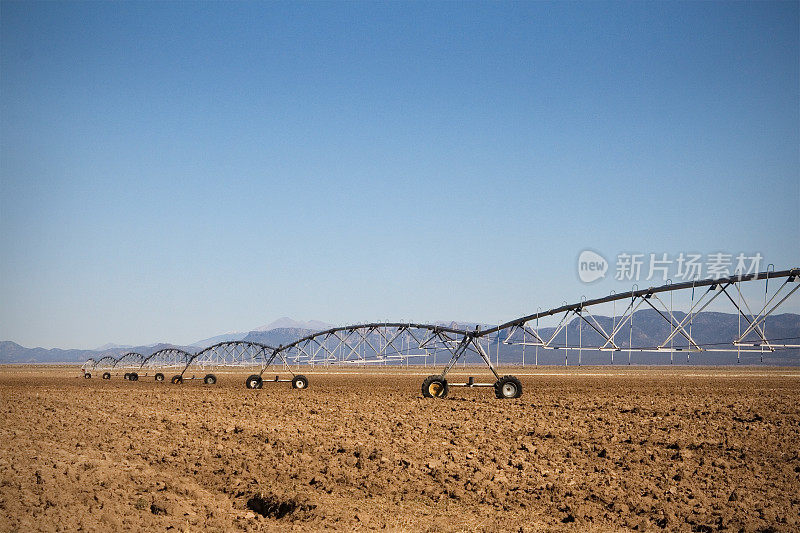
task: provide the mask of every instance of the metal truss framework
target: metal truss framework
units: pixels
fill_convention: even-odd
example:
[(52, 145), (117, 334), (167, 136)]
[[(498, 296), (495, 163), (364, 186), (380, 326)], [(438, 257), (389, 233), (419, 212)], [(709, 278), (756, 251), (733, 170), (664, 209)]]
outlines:
[(427, 359), (440, 353), (445, 353), (452, 357), (456, 354), (469, 351), (484, 356), (484, 360), (492, 367), (488, 357), (477, 342), (470, 338), (467, 332), (460, 329), (437, 325), (410, 323), (394, 323), (388, 322), (344, 326), (313, 333), (286, 345), (275, 348), (272, 354), (265, 362), (262, 372), (272, 363), (275, 357), (280, 357), (285, 364), (330, 365), (336, 364), (349, 365), (395, 363), (417, 358)]
[[(82, 367), (86, 373), (90, 370), (107, 371), (122, 368), (153, 370), (175, 369), (181, 377), (193, 366), (203, 370), (218, 367), (260, 367), (259, 378), (277, 361), (295, 378), (291, 365), (329, 365), (406, 363), (414, 359), (427, 361), (441, 352), (449, 358), (438, 378), (442, 379), (461, 358), (469, 354), (477, 355), (488, 367), (499, 384), (502, 380), (489, 356), (490, 338), (508, 345), (521, 346), (524, 354), (525, 347), (548, 350), (578, 351), (578, 364), (584, 351), (610, 352), (612, 364), (615, 352), (627, 351), (629, 363), (632, 352), (670, 352), (670, 362), (675, 352), (699, 353), (704, 352), (750, 352), (762, 354), (784, 349), (800, 348), (797, 337), (771, 339), (767, 333), (767, 321), (800, 287), (800, 267), (788, 270), (756, 273), (717, 279), (709, 279), (652, 287), (564, 305), (522, 317), (491, 328), (470, 330), (428, 324), (389, 322), (342, 326), (314, 333), (278, 347), (247, 341), (231, 341), (215, 344), (193, 354), (178, 348), (164, 348), (146, 357), (133, 352), (117, 357), (109, 356), (88, 360)], [(700, 315), (715, 303), (726, 302), (734, 309), (740, 326), (735, 338), (713, 343), (702, 340)], [(634, 319), (637, 312), (646, 309), (661, 321), (663, 336), (656, 340), (634, 338)], [(742, 286), (764, 280), (763, 302), (746, 297)], [(673, 293), (690, 293), (690, 303), (684, 312), (673, 307)], [(539, 320), (548, 317), (557, 318), (557, 326), (540, 329)], [(609, 304), (613, 310), (610, 317), (600, 314)], [(622, 313), (616, 313), (616, 302), (624, 302)], [(473, 384), (471, 380), (467, 386), (488, 386), (492, 384)], [(573, 330), (573, 343), (569, 342), (569, 331)]]
[[(196, 366), (203, 369), (218, 367), (238, 367), (242, 368), (263, 367), (267, 366), (275, 360), (277, 354), (274, 347), (260, 343), (247, 341), (226, 341), (207, 347), (191, 357), (183, 371), (188, 370), (190, 366)], [(287, 361), (281, 356), (284, 368), (293, 375)]]
[[(762, 354), (784, 349), (800, 348), (799, 338), (771, 339), (767, 336), (767, 319), (800, 288), (800, 268), (776, 272), (771, 271), (718, 279), (709, 279), (677, 284), (671, 284), (623, 293), (563, 306), (523, 317), (484, 331), (478, 335), (501, 335), (504, 344), (527, 346), (552, 350), (574, 350), (580, 355), (583, 351), (610, 351), (612, 364), (614, 352), (624, 351), (630, 352), (687, 352), (687, 359), (690, 353), (711, 352), (754, 352)], [(739, 321), (739, 331), (735, 338), (711, 343), (698, 341), (702, 325), (697, 322), (698, 316), (717, 300), (730, 304)], [(652, 310), (663, 322), (665, 333), (657, 342), (638, 342), (633, 336), (634, 313), (643, 309)], [(745, 297), (741, 286), (759, 280), (765, 280), (763, 302), (754, 303), (752, 298)], [(617, 301), (628, 302), (621, 314), (614, 312), (609, 323), (608, 317), (599, 318), (592, 310)], [(691, 291), (691, 303), (686, 312), (675, 311), (671, 295), (677, 291)], [(560, 317), (556, 327), (548, 329), (548, 334), (543, 336), (538, 325), (540, 319), (551, 316)], [(578, 343), (569, 344), (569, 325), (577, 322)], [(772, 293), (769, 281), (774, 279)]]
[[(268, 359), (271, 363), (276, 357), (275, 348), (260, 343), (241, 341), (231, 341), (215, 344), (193, 354), (177, 347), (166, 347), (146, 356), (133, 352), (126, 353), (118, 357), (108, 355), (98, 359), (90, 358), (81, 367), (84, 372), (101, 371), (129, 370), (139, 372), (162, 372), (172, 370), (182, 376), (190, 369), (196, 367), (201, 370), (208, 370), (216, 368), (245, 367), (263, 368)], [(280, 356), (285, 368), (291, 373), (288, 363)]]
[(140, 368), (145, 371), (154, 370), (174, 370), (182, 373), (190, 362), (194, 355), (179, 348), (173, 347), (167, 347), (159, 350), (148, 356), (143, 360)]
[(117, 363), (118, 358), (110, 355), (99, 358), (95, 363), (94, 369), (98, 371), (111, 371)]
[(144, 361), (145, 357), (141, 354), (134, 352), (128, 352), (117, 358), (117, 359), (112, 368), (116, 370), (131, 370), (131, 371), (140, 369)]

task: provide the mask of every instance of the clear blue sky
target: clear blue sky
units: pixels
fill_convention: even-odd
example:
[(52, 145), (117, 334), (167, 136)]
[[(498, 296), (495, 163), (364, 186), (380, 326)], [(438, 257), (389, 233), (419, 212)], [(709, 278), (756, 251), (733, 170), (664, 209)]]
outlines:
[(0, 8), (0, 338), (31, 346), (91, 347), (106, 343), (192, 342), (221, 332), (248, 330), (282, 316), (342, 323), (388, 319), (499, 321), (629, 285), (606, 279), (590, 286), (580, 284), (576, 269), (577, 254), (589, 247), (613, 261), (617, 253), (758, 252), (780, 268), (800, 265), (800, 66), (798, 2), (765, 3), (1, 3)]

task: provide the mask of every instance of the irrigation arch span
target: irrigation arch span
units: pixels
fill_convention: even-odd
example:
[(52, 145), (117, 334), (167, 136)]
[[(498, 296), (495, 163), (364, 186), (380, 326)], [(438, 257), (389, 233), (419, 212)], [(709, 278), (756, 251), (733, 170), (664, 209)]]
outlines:
[[(308, 380), (292, 370), (292, 365), (368, 364), (401, 361), (443, 353), (449, 357), (440, 374), (430, 376), (423, 382), (423, 396), (445, 397), (450, 386), (493, 386), (499, 399), (521, 396), (522, 384), (514, 376), (500, 376), (489, 355), (489, 343), (494, 337), (499, 354), (500, 345), (521, 347), (524, 361), (526, 347), (537, 350), (564, 350), (566, 365), (570, 353), (577, 353), (579, 366), (585, 352), (608, 352), (614, 365), (614, 353), (627, 352), (629, 365), (633, 353), (669, 353), (671, 363), (675, 353), (737, 352), (737, 362), (742, 353), (771, 353), (781, 350), (800, 349), (800, 337), (775, 338), (768, 335), (768, 321), (800, 287), (800, 267), (787, 270), (764, 272), (650, 287), (567, 304), (531, 314), (491, 327), (471, 330), (425, 323), (381, 322), (343, 326), (312, 333), (287, 344), (276, 347), (249, 341), (226, 341), (205, 348), (194, 354), (175, 347), (161, 349), (141, 359), (141, 369), (176, 369), (179, 384), (190, 367), (200, 368), (261, 366), (258, 374), (251, 375), (245, 383), (251, 388), (260, 388), (265, 371), (278, 361), (291, 376), (289, 380), (297, 388), (306, 388)], [(703, 321), (698, 318), (711, 304), (731, 306), (739, 323), (738, 331), (732, 337), (712, 343), (702, 331)], [(448, 383), (447, 375), (456, 363), (467, 354), (477, 354), (495, 378), (491, 383)], [(634, 324), (644, 310), (661, 323), (663, 336), (656, 338), (634, 337)], [(111, 356), (84, 362), (84, 369), (112, 369), (118, 361)], [(764, 281), (763, 297), (752, 298), (743, 287)], [(682, 311), (674, 305), (675, 297), (682, 294), (690, 295)], [(541, 329), (539, 321), (551, 317), (557, 321), (553, 327)], [(600, 314), (610, 306), (612, 310), (607, 316)], [(129, 355), (133, 361), (137, 354), (125, 354), (120, 361)], [(623, 310), (617, 313), (618, 302)]]

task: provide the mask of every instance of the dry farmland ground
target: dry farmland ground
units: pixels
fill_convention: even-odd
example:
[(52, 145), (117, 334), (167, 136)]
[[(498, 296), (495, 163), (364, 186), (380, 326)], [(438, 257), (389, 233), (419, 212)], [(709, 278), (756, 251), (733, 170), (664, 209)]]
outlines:
[[(734, 368), (516, 368), (526, 390), (519, 400), (496, 400), (490, 389), (452, 389), (447, 400), (422, 399), (419, 388), (426, 369), (308, 372), (312, 388), (298, 392), (284, 384), (266, 384), (262, 390), (244, 389), (244, 375), (221, 375), (217, 385), (155, 383), (148, 377), (137, 381), (81, 379), (75, 367), (0, 367), (0, 531), (235, 530), (261, 531), (341, 529), (537, 531), (541, 530), (800, 531), (800, 372), (796, 369)], [(459, 379), (485, 372), (459, 370)]]

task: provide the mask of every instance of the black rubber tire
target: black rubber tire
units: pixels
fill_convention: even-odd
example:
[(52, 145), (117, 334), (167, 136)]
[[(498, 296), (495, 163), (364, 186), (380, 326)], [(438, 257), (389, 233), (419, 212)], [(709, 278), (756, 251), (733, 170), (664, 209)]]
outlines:
[(422, 387), (421, 387), (423, 396), (427, 398), (446, 398), (449, 392), (449, 387), (446, 379), (440, 375), (433, 375), (427, 377), (423, 382)]
[(495, 394), (497, 399), (508, 399), (519, 398), (522, 394), (522, 385), (518, 378), (510, 374), (499, 379), (494, 385)]
[(263, 379), (258, 375), (254, 374), (249, 376), (246, 380), (245, 384), (248, 389), (261, 389), (263, 386)]
[(102, 375), (102, 379), (107, 380), (111, 379), (111, 374), (108, 372), (104, 372)]
[(134, 372), (133, 372), (129, 374), (129, 380), (132, 381), (138, 381), (138, 373)]
[(303, 375), (297, 375), (293, 376), (291, 383), (292, 389), (304, 389), (308, 388), (309, 384), (308, 378)]
[(130, 374), (128, 373), (124, 373), (123, 378), (125, 380), (129, 380), (130, 376)]
[(84, 379), (90, 379), (92, 377), (91, 373), (87, 372), (85, 372), (84, 375)]
[(165, 378), (164, 374), (162, 373), (156, 373), (154, 377), (156, 382), (163, 382)]
[(179, 374), (178, 375), (174, 375), (171, 379), (171, 383), (174, 384), (182, 384), (183, 382), (183, 376)]
[(204, 384), (211, 385), (212, 385), (216, 384), (217, 380), (216, 376), (213, 374), (207, 374), (204, 378), (203, 380)]

